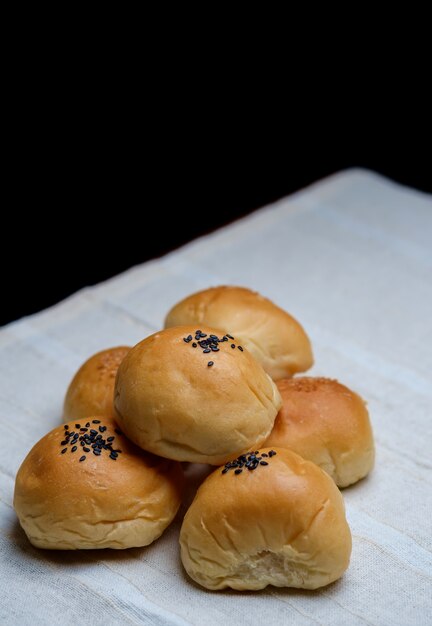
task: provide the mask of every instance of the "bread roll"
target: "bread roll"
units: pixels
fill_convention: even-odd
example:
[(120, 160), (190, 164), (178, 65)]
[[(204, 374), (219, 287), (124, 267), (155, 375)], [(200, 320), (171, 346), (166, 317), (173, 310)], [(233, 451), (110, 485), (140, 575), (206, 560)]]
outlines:
[(32, 449), (20, 467), (16, 478), (14, 506), (20, 522), (31, 543), (38, 548), (69, 550), (103, 548), (121, 549), (148, 545), (160, 536), (173, 519), (180, 505), (183, 477), (180, 464), (162, 459), (142, 451), (124, 437), (111, 419), (101, 417), (59, 426), (43, 437)]
[(213, 464), (219, 464), (250, 446), (259, 445), (270, 433), (281, 402), (277, 387), (250, 353), (240, 345), (232, 335), (221, 335), (214, 329), (204, 326), (199, 328), (189, 326), (171, 328), (154, 334), (131, 349), (119, 368), (116, 382), (114, 403), (117, 421), (128, 437), (142, 448), (170, 459)]
[(313, 365), (313, 357), (310, 342), (303, 328), (293, 317), (270, 301), (257, 293), (243, 287), (222, 286), (208, 289), (194, 294), (181, 301), (170, 310), (165, 321), (165, 328), (184, 324), (199, 327), (204, 324), (232, 333), (253, 354), (273, 380), (289, 377), (296, 373), (305, 371)]
[(301, 377), (277, 382), (283, 401), (283, 405), (276, 419), (273, 430), (265, 445), (288, 448), (305, 458), (317, 464), (330, 475), (339, 487), (345, 487), (354, 483), (368, 474), (374, 465), (374, 441), (368, 413), (365, 403), (358, 395), (337, 381), (325, 378)]
[(218, 590), (226, 588), (259, 590), (269, 585), (313, 589), (329, 584), (339, 578), (348, 567), (351, 550), (351, 535), (345, 516), (343, 499), (335, 484), (321, 469), (288, 450), (265, 448), (255, 452), (255, 459), (248, 454), (213, 472), (202, 484), (184, 519), (180, 534), (181, 558), (186, 571), (192, 579), (207, 589)]
[(64, 403), (63, 421), (84, 419), (92, 415), (97, 415), (107, 417), (113, 417), (113, 398), (115, 377), (119, 366), (121, 362), (130, 349), (130, 347), (121, 346), (107, 349), (93, 355), (79, 368), (72, 380), (67, 391)]

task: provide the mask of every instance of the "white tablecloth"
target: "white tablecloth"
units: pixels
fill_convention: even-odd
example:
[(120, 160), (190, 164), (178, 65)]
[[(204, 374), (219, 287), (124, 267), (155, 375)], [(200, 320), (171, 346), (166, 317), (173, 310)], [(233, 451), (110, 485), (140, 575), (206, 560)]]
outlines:
[[(0, 331), (0, 584), (0, 622), (7, 624), (104, 624), (276, 625), (291, 624), (408, 626), (432, 623), (432, 379), (432, 197), (399, 186), (365, 170), (349, 170), (332, 177), (164, 257), (135, 268), (103, 284), (82, 291), (53, 308), (7, 326)], [(182, 572), (178, 551), (179, 520), (154, 544), (142, 550), (49, 553), (33, 549), (18, 526), (12, 505), (15, 472), (33, 443), (59, 423), (64, 392), (75, 369), (93, 352), (117, 344), (133, 344), (162, 326), (165, 313), (175, 301), (198, 289), (224, 283), (250, 286), (268, 296), (299, 319), (311, 337), (317, 364), (310, 373), (338, 378), (368, 400), (377, 446), (376, 468), (369, 478), (343, 492), (353, 536), (352, 564), (342, 580), (317, 592), (270, 588), (259, 593), (205, 591), (192, 584)]]

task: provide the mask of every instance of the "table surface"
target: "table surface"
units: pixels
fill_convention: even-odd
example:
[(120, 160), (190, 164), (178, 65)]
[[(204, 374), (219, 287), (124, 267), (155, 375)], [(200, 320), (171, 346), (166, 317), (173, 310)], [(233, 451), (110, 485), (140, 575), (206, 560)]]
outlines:
[[(432, 350), (432, 197), (397, 185), (370, 172), (355, 169), (342, 172), (155, 261), (148, 262), (102, 284), (80, 292), (51, 309), (0, 329), (0, 420), (3, 436), (0, 441), (0, 622), (8, 624), (170, 624), (292, 624), (408, 626), (432, 623), (432, 464), (431, 458)], [(299, 319), (312, 339), (316, 363), (310, 374), (334, 377), (359, 392), (368, 402), (377, 445), (376, 467), (369, 478), (343, 491), (353, 536), (351, 567), (339, 582), (316, 592), (272, 588), (259, 592), (208, 592), (191, 583), (182, 571), (178, 550), (179, 518), (156, 543), (146, 548), (118, 551), (46, 552), (32, 548), (18, 525), (12, 506), (14, 479), (18, 467), (32, 445), (60, 421), (64, 392), (75, 370), (91, 353), (112, 345), (133, 344), (162, 326), (165, 313), (177, 300), (199, 289), (218, 284), (246, 285), (260, 291)]]

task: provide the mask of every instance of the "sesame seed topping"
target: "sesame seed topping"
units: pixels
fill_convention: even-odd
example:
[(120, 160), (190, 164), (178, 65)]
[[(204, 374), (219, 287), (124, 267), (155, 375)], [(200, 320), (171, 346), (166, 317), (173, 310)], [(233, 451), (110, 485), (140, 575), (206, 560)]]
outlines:
[[(214, 334), (207, 335), (199, 329), (195, 331), (195, 341), (191, 344), (193, 348), (200, 347), (204, 355), (213, 352), (215, 353), (220, 351), (220, 344), (227, 343), (229, 339), (234, 340), (234, 337), (228, 334), (224, 334), (221, 338)], [(186, 337), (183, 337), (183, 341), (187, 344), (191, 342), (193, 338), (191, 334)], [(232, 349), (236, 347), (235, 343), (230, 344)], [(238, 346), (239, 350), (243, 352), (243, 347)]]
[(210, 367), (214, 365), (214, 362), (213, 361), (209, 361), (208, 363), (208, 367)]
[[(121, 449), (113, 450), (112, 446), (116, 436), (110, 436), (105, 441), (103, 433), (109, 428), (104, 425), (99, 426), (98, 430), (85, 428), (81, 428), (79, 424), (75, 424), (76, 428), (79, 428), (79, 432), (73, 432), (65, 431), (61, 434), (67, 436), (60, 443), (61, 446), (66, 446), (61, 450), (61, 454), (65, 454), (69, 448), (72, 453), (76, 452), (79, 446), (82, 448), (82, 452), (90, 453), (92, 450), (96, 456), (100, 456), (103, 450), (107, 450), (111, 458), (116, 459), (121, 451)], [(84, 454), (79, 460), (81, 462), (87, 458)], [(101, 420), (93, 420), (93, 423), (101, 424)], [(116, 434), (122, 434), (120, 430), (115, 428)], [(67, 429), (69, 427), (65, 425)]]
[(69, 426), (68, 428), (68, 425), (64, 425), (64, 429), (67, 430), (68, 430)]
[(221, 472), (222, 474), (226, 474), (229, 470), (233, 469), (235, 475), (240, 474), (245, 467), (249, 471), (253, 471), (261, 465), (266, 467), (270, 463), (266, 461), (262, 461), (262, 457), (271, 457), (278, 454), (273, 450), (268, 453), (263, 453), (261, 456), (259, 451), (252, 452), (248, 452), (239, 456), (238, 458), (226, 463)]

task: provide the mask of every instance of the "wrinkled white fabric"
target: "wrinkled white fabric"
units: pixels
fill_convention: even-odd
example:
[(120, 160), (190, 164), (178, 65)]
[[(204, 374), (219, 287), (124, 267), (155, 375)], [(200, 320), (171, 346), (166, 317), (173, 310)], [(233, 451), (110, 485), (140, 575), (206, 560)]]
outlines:
[[(103, 284), (82, 291), (53, 308), (0, 329), (0, 621), (5, 624), (76, 624), (237, 625), (256, 624), (417, 626), (432, 623), (432, 454), (432, 196), (409, 190), (364, 170), (347, 170), (159, 259), (135, 268)], [(17, 524), (12, 505), (14, 478), (18, 467), (32, 445), (59, 422), (63, 398), (69, 380), (82, 361), (96, 351), (112, 345), (133, 344), (162, 326), (165, 313), (177, 300), (199, 289), (218, 284), (248, 285), (274, 300), (301, 321), (311, 338), (316, 360), (312, 374), (334, 377), (360, 393), (368, 402), (377, 445), (376, 467), (369, 479), (343, 491), (353, 536), (352, 563), (342, 580), (317, 592), (270, 588), (260, 593), (202, 591), (182, 572), (178, 548), (179, 519), (152, 547), (125, 551), (45, 552), (32, 548)]]

